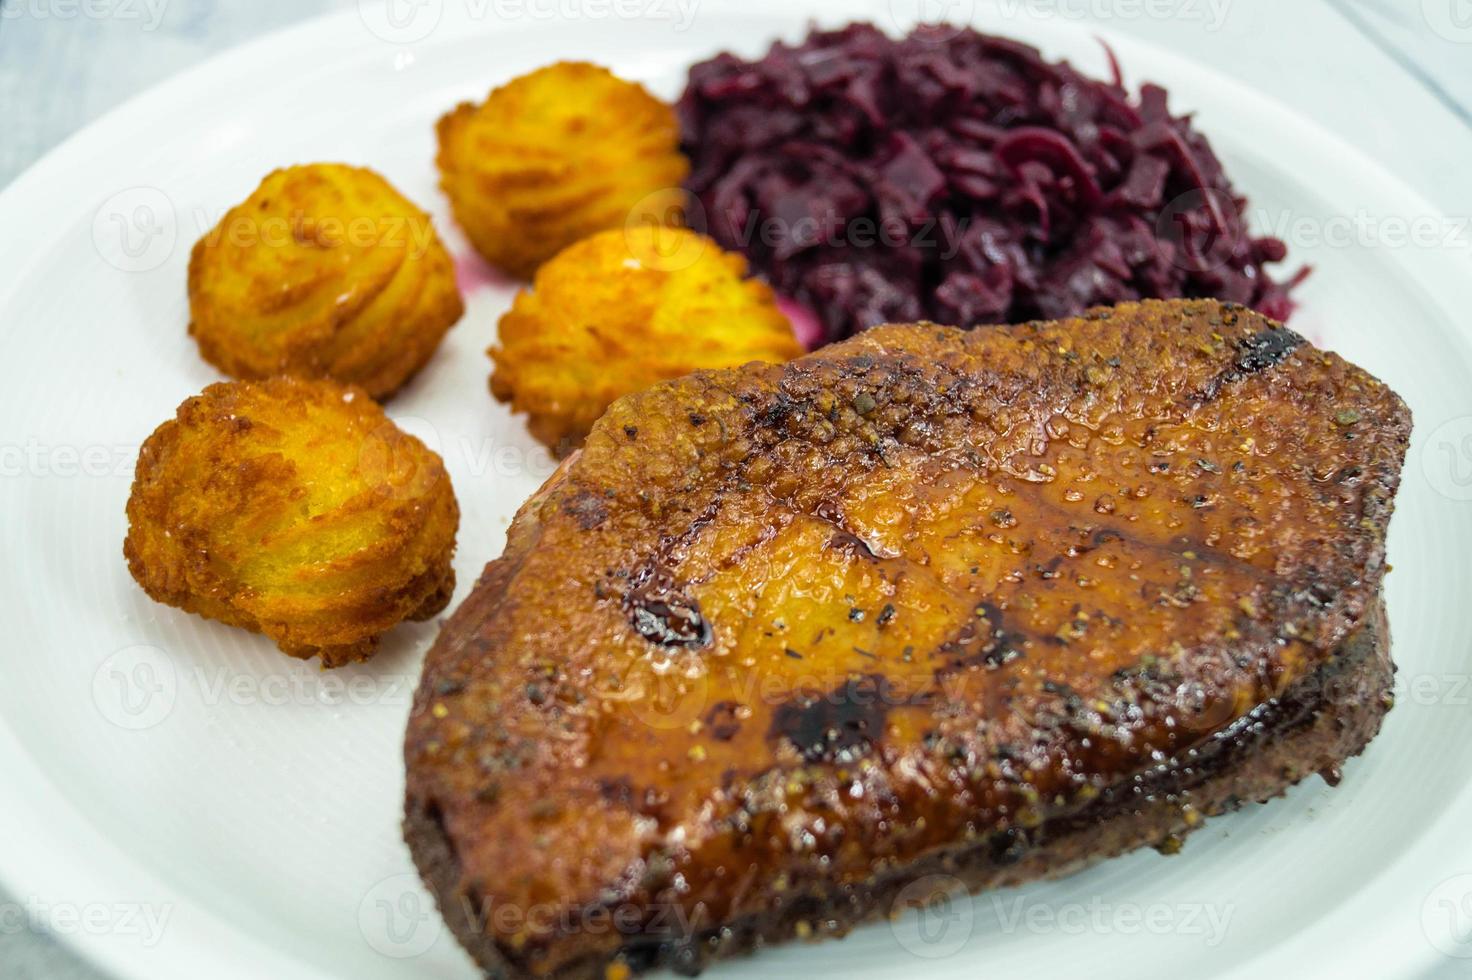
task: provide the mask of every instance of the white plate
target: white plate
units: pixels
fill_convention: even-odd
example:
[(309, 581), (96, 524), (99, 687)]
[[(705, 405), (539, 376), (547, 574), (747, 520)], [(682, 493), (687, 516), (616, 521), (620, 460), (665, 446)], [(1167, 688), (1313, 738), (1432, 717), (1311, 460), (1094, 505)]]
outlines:
[[(690, 62), (726, 47), (757, 55), (774, 36), (799, 37), (815, 2), (703, 3), (685, 30), (672, 20), (473, 18), (486, 4), (400, 6), (440, 20), (377, 21), (378, 37), (352, 11), (252, 44), (153, 91), (75, 137), (0, 195), (0, 330), (5, 334), (0, 405), (6, 643), (0, 646), (0, 768), (9, 797), (0, 809), (0, 877), (25, 908), (121, 977), (473, 977), (472, 967), (428, 908), (400, 839), (400, 740), (412, 686), (433, 625), (400, 628), (374, 663), (326, 675), (280, 656), (263, 640), (152, 604), (128, 577), (120, 552), (132, 458), (140, 440), (215, 376), (185, 334), (184, 272), (190, 243), (274, 165), (321, 159), (369, 163), (429, 209), (456, 250), (465, 250), (434, 185), (432, 121), (447, 107), (521, 71), (561, 58), (592, 57), (673, 97)], [(1317, 265), (1294, 326), (1388, 380), (1412, 404), (1418, 424), (1391, 537), (1390, 605), (1402, 696), (1379, 738), (1332, 792), (1315, 778), (1277, 802), (1213, 821), (1174, 859), (1141, 852), (1070, 879), (957, 903), (948, 918), (868, 926), (842, 942), (786, 947), (718, 968), (716, 976), (1223, 975), (1306, 968), (1349, 975), (1413, 975), (1472, 948), (1457, 941), (1472, 915), (1472, 796), (1472, 688), (1465, 683), (1472, 622), (1472, 351), (1466, 326), (1468, 254), (1434, 241), (1395, 247), (1396, 220), (1432, 239), (1450, 229), (1425, 202), (1350, 148), (1255, 92), (1155, 49), (1112, 38), (1131, 79), (1166, 82), (1178, 107), (1191, 107), (1267, 225), (1288, 216), (1294, 259)], [(501, 545), (508, 518), (551, 466), (521, 425), (487, 396), (485, 348), (509, 293), (494, 288), (471, 295), (468, 314), (426, 371), (389, 408), (445, 455), (462, 503), (458, 600)], [(1001, 27), (1102, 74), (1104, 57), (1092, 34), (1032, 20), (1016, 3)], [(889, 3), (841, 11), (892, 23)], [(656, 12), (691, 8), (670, 2), (635, 5)]]

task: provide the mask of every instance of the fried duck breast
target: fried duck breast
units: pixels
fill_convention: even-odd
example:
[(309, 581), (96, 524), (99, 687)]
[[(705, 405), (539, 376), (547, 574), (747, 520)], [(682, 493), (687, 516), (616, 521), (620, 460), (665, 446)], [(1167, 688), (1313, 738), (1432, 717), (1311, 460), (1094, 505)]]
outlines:
[(1411, 425), (1406, 406), (1383, 382), (1251, 311), (1207, 300), (1128, 304), (1070, 320), (964, 331), (927, 324), (880, 327), (791, 363), (698, 373), (618, 400), (595, 426), (585, 446), (515, 518), (504, 556), (490, 564), (429, 655), (407, 733), (407, 841), (452, 930), (491, 974), (591, 978), (666, 965), (695, 972), (711, 959), (795, 936), (835, 934), (890, 907), (905, 886), (937, 873), (976, 889), (1061, 873), (1141, 845), (1173, 850), (1202, 817), (1274, 795), (1362, 750), (1388, 708), (1391, 670), (1381, 592), (1385, 534)]

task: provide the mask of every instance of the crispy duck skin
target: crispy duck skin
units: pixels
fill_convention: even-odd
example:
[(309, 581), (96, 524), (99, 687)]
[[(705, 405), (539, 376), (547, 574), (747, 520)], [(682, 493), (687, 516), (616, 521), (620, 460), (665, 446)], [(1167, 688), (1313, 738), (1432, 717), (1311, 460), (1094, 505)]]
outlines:
[(1253, 312), (1207, 300), (1133, 303), (1064, 321), (962, 331), (926, 324), (877, 328), (789, 364), (700, 373), (620, 399), (511, 526), (504, 556), (490, 564), (429, 655), (407, 733), (406, 839), (451, 928), (490, 975), (597, 977), (665, 965), (696, 972), (710, 960), (794, 936), (837, 934), (889, 906), (906, 884), (941, 872), (974, 889), (1053, 875), (1145, 844), (1172, 851), (1202, 817), (1268, 797), (1361, 751), (1388, 708), (1391, 669), (1382, 600), (1385, 535), (1410, 430), (1409, 410), (1383, 382)]

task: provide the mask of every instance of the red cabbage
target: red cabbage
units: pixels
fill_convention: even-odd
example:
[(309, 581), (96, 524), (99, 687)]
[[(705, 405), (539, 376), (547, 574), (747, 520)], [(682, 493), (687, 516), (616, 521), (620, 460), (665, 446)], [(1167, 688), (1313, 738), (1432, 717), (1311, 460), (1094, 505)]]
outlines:
[(741, 251), (778, 290), (817, 310), (827, 342), (878, 323), (923, 319), (966, 325), (1070, 316), (1096, 305), (1150, 297), (1211, 297), (1243, 303), (1281, 321), (1294, 310), (1290, 293), (1306, 272), (1277, 283), (1262, 268), (1287, 254), (1280, 239), (1250, 237), (1244, 218), (1246, 200), (1234, 191), (1215, 155), (1190, 118), (1170, 115), (1164, 89), (1146, 84), (1134, 99), (1119, 81), (1093, 80), (1021, 43), (968, 30), (924, 26), (896, 41), (868, 24), (813, 32), (799, 45), (776, 44), (757, 62), (723, 54), (693, 67), (678, 110), (692, 170), (687, 183), (710, 234), (725, 247)]

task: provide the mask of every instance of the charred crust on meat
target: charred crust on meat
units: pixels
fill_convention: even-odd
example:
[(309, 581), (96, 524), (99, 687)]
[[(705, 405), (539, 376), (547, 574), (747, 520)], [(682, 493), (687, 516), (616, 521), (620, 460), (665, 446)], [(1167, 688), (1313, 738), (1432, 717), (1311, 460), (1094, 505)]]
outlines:
[(942, 644), (940, 649), (948, 659), (941, 671), (951, 671), (979, 665), (994, 669), (1023, 656), (1027, 637), (1022, 633), (1009, 631), (1001, 610), (994, 602), (984, 601), (977, 604), (974, 617), (965, 623), (956, 636)]
[(701, 612), (699, 603), (684, 592), (677, 583), (672, 571), (659, 565), (650, 563), (642, 566), (632, 575), (623, 605), (629, 621), (636, 632), (645, 639), (660, 646), (696, 649), (708, 646), (712, 640), (712, 628)]
[(593, 530), (601, 526), (608, 517), (607, 502), (601, 495), (585, 489), (578, 492), (564, 505), (583, 530)]
[(847, 682), (831, 692), (802, 694), (776, 707), (768, 738), (785, 741), (794, 747), (808, 763), (850, 763), (871, 752), (882, 738), (885, 719), (893, 706), (904, 701), (904, 696), (884, 676), (868, 675)]
[(720, 741), (730, 741), (741, 730), (741, 707), (737, 702), (730, 700), (722, 700), (713, 706), (705, 717), (705, 724), (709, 729), (712, 737)]
[(1275, 325), (1249, 335), (1238, 342), (1239, 353), (1235, 362), (1236, 376), (1233, 380), (1271, 368), (1282, 362), (1303, 343), (1303, 337), (1281, 325)]
[(1230, 367), (1211, 379), (1195, 396), (1194, 400), (1203, 404), (1214, 400), (1225, 386), (1278, 366), (1306, 342), (1301, 336), (1280, 324), (1269, 321), (1267, 326), (1236, 341), (1236, 356)]

